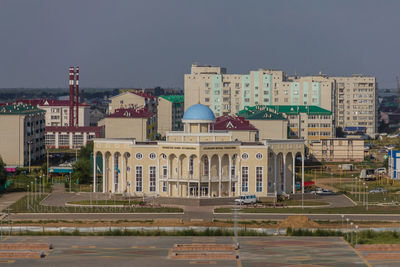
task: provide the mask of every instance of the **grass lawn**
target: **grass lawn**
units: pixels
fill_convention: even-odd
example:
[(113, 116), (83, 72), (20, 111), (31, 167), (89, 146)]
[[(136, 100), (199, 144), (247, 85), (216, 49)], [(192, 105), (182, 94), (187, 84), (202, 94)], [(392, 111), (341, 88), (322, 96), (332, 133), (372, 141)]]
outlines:
[(365, 231), (360, 231), (358, 235), (359, 235), (358, 240), (358, 244), (400, 244), (400, 234), (397, 232), (393, 231), (377, 232), (369, 230)]
[[(302, 205), (302, 201), (300, 200), (284, 200), (286, 201), (278, 202), (277, 201), (278, 206), (279, 204), (282, 205), (282, 204), (285, 206), (300, 206)], [(304, 203), (305, 206), (316, 206), (329, 205), (329, 203), (321, 201), (314, 200), (316, 201), (305, 200)]]
[(183, 212), (182, 208), (166, 207), (143, 207), (139, 206), (119, 207), (103, 207), (99, 206), (87, 207), (73, 207), (69, 206), (65, 207), (45, 206), (39, 204), (48, 195), (46, 194), (43, 195), (39, 196), (35, 199), (30, 199), (28, 204), (28, 196), (23, 197), (18, 201), (11, 205), (10, 208), (12, 213), (160, 213), (179, 212)]
[(141, 203), (143, 202), (141, 201), (135, 201), (131, 200), (129, 203), (129, 200), (91, 200), (93, 201), (88, 200), (84, 200), (82, 201), (78, 201), (68, 202), (69, 204), (88, 205), (129, 205), (137, 205)]
[[(326, 208), (276, 208), (271, 207), (265, 208), (242, 208), (239, 212), (246, 213), (292, 213), (315, 214), (376, 214), (400, 214), (400, 206), (394, 206), (396, 207), (388, 206), (389, 207), (381, 206), (369, 206), (368, 210), (363, 206), (356, 206), (352, 207), (348, 207)], [(228, 213), (232, 212), (231, 208), (216, 208), (214, 213)]]

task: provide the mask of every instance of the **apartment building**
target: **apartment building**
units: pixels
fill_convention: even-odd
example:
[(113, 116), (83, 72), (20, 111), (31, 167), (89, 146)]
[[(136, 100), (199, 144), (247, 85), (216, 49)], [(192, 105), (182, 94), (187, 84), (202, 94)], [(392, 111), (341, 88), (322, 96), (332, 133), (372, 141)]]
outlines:
[(111, 101), (109, 105), (108, 114), (114, 113), (116, 109), (127, 109), (131, 108), (135, 109), (140, 108), (145, 108), (152, 113), (157, 114), (157, 106), (158, 102), (158, 98), (149, 93), (145, 93), (136, 91), (126, 91), (110, 98)]
[(8, 105), (0, 106), (0, 155), (5, 163), (9, 165), (25, 166), (32, 162), (39, 160), (45, 155), (45, 140), (44, 136), (45, 132), (45, 111), (37, 108), (37, 107), (25, 104), (14, 104), (12, 105)]
[(103, 120), (99, 121), (98, 126), (105, 126), (105, 138), (134, 138), (138, 141), (143, 141), (154, 140), (156, 136), (156, 127), (157, 121), (154, 113), (150, 112), (145, 108), (140, 108), (136, 109), (132, 108), (122, 108), (116, 109), (113, 113), (105, 117)]
[(168, 131), (179, 131), (183, 130), (182, 118), (184, 113), (184, 95), (169, 95), (167, 96), (160, 96), (158, 99), (158, 110), (160, 110), (157, 117), (157, 121), (158, 132), (161, 136), (165, 137)]
[(341, 127), (345, 132), (349, 129), (356, 127), (364, 127), (366, 134), (372, 134), (377, 132), (377, 118), (378, 114), (377, 101), (377, 85), (375, 77), (367, 77), (360, 75), (354, 75), (349, 77), (333, 77), (336, 81), (337, 89), (336, 98), (337, 106), (336, 113), (337, 127)]
[(103, 127), (91, 126), (78, 127), (64, 126), (46, 126), (45, 140), (46, 148), (59, 149), (76, 149), (85, 146), (95, 138), (104, 137), (104, 131)]
[[(70, 116), (69, 112), (70, 108), (70, 102), (67, 100), (42, 99), (41, 99), (35, 99), (31, 100), (19, 100), (15, 101), (15, 105), (20, 103), (35, 106), (45, 111), (45, 116), (46, 126), (71, 126), (69, 118)], [(79, 103), (79, 113), (78, 126), (82, 127), (90, 125), (90, 107), (84, 103)]]
[(260, 69), (256, 71), (252, 71), (248, 74), (227, 74), (226, 69), (214, 66), (193, 64), (191, 68), (191, 74), (185, 74), (184, 80), (185, 94), (185, 109), (190, 106), (199, 103), (209, 106), (217, 116), (237, 113), (246, 106), (265, 105), (312, 105), (319, 106), (328, 110), (333, 111), (335, 105), (334, 100), (335, 84), (335, 80), (324, 75), (299, 77), (295, 76), (289, 76), (284, 72), (280, 70), (272, 70)]
[(309, 148), (311, 159), (318, 161), (343, 162), (353, 161), (360, 162), (364, 160), (364, 140), (360, 139), (331, 138), (329, 139), (323, 140), (310, 143)]

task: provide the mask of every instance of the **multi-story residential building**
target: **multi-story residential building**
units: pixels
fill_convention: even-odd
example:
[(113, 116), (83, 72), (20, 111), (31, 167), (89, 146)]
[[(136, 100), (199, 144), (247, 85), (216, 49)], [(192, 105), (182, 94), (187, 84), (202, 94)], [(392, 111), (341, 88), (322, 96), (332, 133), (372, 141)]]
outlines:
[(364, 140), (360, 139), (331, 138), (310, 143), (309, 146), (311, 159), (318, 161), (343, 162), (354, 161), (359, 162), (364, 160)]
[(184, 113), (184, 95), (169, 95), (167, 96), (160, 96), (158, 99), (158, 108), (159, 112), (157, 117), (158, 123), (157, 121), (158, 133), (164, 137), (168, 131), (178, 131), (183, 130), (182, 118)]
[(191, 74), (185, 74), (184, 82), (185, 92), (185, 109), (190, 106), (197, 103), (201, 103), (209, 106), (217, 116), (237, 113), (246, 106), (263, 105), (312, 105), (319, 106), (328, 110), (333, 111), (335, 105), (334, 100), (335, 80), (324, 75), (299, 77), (295, 76), (287, 76), (282, 70), (272, 70), (260, 69), (256, 71), (252, 71), (248, 74), (227, 74), (226, 69), (224, 68), (212, 66), (204, 66), (193, 64), (191, 70)]
[(158, 98), (149, 93), (146, 93), (134, 91), (126, 91), (110, 98), (111, 102), (110, 101), (109, 107), (108, 114), (112, 114), (117, 109), (126, 108), (124, 109), (133, 108), (135, 109), (140, 108), (145, 108), (152, 113), (157, 114), (157, 110)]
[[(245, 109), (239, 112), (238, 115), (243, 116), (256, 126), (260, 131), (260, 139), (268, 139), (271, 134), (275, 133), (275, 139), (277, 135), (284, 139), (286, 138), (286, 132), (290, 138), (306, 139), (309, 143), (314, 140), (320, 140), (334, 137), (334, 125), (332, 112), (317, 106), (308, 106), (300, 105), (296, 106), (282, 105), (271, 105), (265, 106), (260, 105), (252, 107), (245, 107)], [(263, 121), (265, 124), (263, 128), (259, 125)], [(276, 121), (275, 125), (271, 125), (271, 121)], [(289, 132), (287, 131), (287, 127), (289, 127)], [(266, 124), (266, 120), (270, 124)]]
[(105, 137), (103, 131), (104, 131), (103, 127), (91, 126), (76, 127), (64, 126), (47, 126), (46, 129), (46, 148), (65, 149), (76, 149), (86, 145), (95, 138)]
[(5, 163), (8, 165), (12, 165), (23, 166), (35, 161), (40, 160), (45, 154), (45, 111), (37, 108), (37, 107), (25, 104), (8, 105), (0, 106), (0, 155)]
[(250, 107), (246, 107), (242, 110), (237, 113), (239, 116), (243, 117), (247, 120), (258, 129), (256, 140), (273, 139), (288, 139), (288, 120), (281, 114), (272, 110), (266, 109), (265, 106), (258, 106)]
[(375, 77), (367, 77), (360, 75), (354, 75), (349, 77), (333, 77), (336, 81), (337, 88), (336, 93), (336, 98), (337, 106), (336, 113), (337, 127), (341, 127), (346, 132), (347, 128), (364, 127), (366, 134), (372, 134), (377, 132), (377, 118), (378, 112), (377, 103), (377, 85)]
[[(46, 121), (46, 126), (69, 126), (69, 120), (70, 102), (67, 100), (40, 99), (39, 99), (32, 100), (18, 100), (14, 103), (22, 103), (32, 105), (37, 107), (45, 111)], [(90, 126), (90, 107), (84, 103), (79, 103), (79, 115), (78, 126)]]
[(247, 74), (228, 74), (225, 68), (213, 66), (204, 66), (193, 64), (190, 74), (185, 74), (184, 80), (185, 92), (185, 109), (193, 104), (200, 103), (207, 105), (214, 111), (217, 116), (228, 114), (235, 114), (246, 106), (264, 105), (317, 106), (332, 112), (335, 123), (334, 127), (341, 127), (345, 132), (347, 127), (365, 127), (366, 134), (374, 134), (377, 130), (377, 112), (376, 81), (375, 77), (366, 77), (359, 75), (355, 75), (347, 77), (330, 77), (321, 74), (313, 76), (289, 76), (281, 70), (272, 70), (260, 69), (256, 71), (251, 71)]
[(99, 126), (105, 126), (105, 138), (134, 138), (139, 141), (143, 141), (154, 140), (156, 136), (156, 126), (157, 122), (155, 114), (149, 111), (145, 108), (136, 108), (138, 109), (130, 108), (122, 108), (114, 110), (114, 113), (110, 114), (98, 123)]

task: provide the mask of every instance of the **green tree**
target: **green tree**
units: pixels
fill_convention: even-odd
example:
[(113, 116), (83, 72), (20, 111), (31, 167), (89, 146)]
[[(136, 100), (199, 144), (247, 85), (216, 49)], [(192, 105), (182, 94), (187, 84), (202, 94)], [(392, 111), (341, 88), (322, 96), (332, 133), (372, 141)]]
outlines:
[(7, 179), (7, 173), (5, 169), (5, 164), (2, 159), (0, 155), (0, 186), (2, 186), (6, 183)]
[(86, 146), (81, 148), (78, 154), (78, 159), (74, 165), (73, 166), (73, 175), (72, 175), (74, 179), (79, 179), (80, 184), (81, 183), (89, 183), (91, 180), (92, 176), (92, 172), (90, 158), (91, 154), (93, 151), (93, 142), (91, 142), (86, 145)]

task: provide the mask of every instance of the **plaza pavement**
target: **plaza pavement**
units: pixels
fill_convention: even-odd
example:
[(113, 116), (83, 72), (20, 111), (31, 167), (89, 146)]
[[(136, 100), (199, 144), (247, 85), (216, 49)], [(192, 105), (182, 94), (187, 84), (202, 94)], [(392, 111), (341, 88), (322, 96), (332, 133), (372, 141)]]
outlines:
[[(174, 244), (234, 244), (233, 237), (105, 237), (87, 237), (45, 236), (37, 237), (29, 236), (12, 237), (0, 241), (4, 243), (22, 242), (27, 243), (32, 242), (51, 243), (54, 247), (44, 259), (12, 259), (8, 262), (10, 266), (110, 266), (144, 266), (149, 267), (178, 266), (182, 267), (191, 266), (279, 266), (370, 266), (367, 261), (363, 258), (341, 238), (337, 237), (284, 237), (280, 236), (266, 237), (239, 237), (240, 249), (224, 252), (239, 255), (238, 259), (230, 258), (225, 260), (208, 258), (211, 254), (221, 252), (211, 251), (205, 251), (205, 258), (197, 257), (186, 259), (174, 259)], [(197, 251), (188, 251), (192, 253)]]

